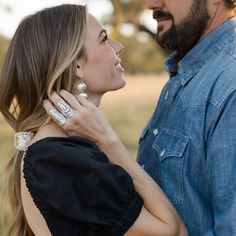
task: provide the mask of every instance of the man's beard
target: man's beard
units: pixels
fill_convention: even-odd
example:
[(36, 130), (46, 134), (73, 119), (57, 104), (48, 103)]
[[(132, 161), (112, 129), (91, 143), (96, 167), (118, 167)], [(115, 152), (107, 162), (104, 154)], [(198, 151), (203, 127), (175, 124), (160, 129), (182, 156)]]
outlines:
[(172, 22), (171, 28), (161, 36), (157, 33), (156, 39), (160, 46), (166, 49), (172, 50), (176, 51), (181, 54), (186, 54), (189, 50), (193, 48), (196, 43), (198, 42), (205, 30), (207, 25), (210, 18), (207, 9), (207, 5), (206, 0), (195, 0), (191, 8), (189, 13), (179, 24), (175, 25), (173, 16), (171, 14), (163, 12), (159, 10), (153, 13), (154, 19), (170, 19)]

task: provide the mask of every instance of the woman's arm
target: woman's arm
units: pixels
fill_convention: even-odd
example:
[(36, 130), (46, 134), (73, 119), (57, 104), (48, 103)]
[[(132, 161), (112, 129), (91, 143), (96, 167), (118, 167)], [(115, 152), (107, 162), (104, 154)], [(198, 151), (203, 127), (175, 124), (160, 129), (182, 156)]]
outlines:
[[(78, 97), (77, 99), (69, 93), (63, 90), (60, 94), (63, 99), (71, 105), (75, 111), (75, 113), (73, 117), (67, 119), (66, 123), (61, 127), (71, 135), (78, 135), (86, 137), (94, 141), (107, 156), (110, 162), (119, 165), (129, 173), (133, 180), (136, 192), (141, 196), (144, 202), (144, 206), (139, 216), (131, 228), (124, 234), (127, 236), (163, 235), (183, 236), (188, 235), (185, 227), (177, 212), (163, 192), (155, 182), (143, 169), (136, 161), (131, 158), (127, 150), (109, 124), (104, 116), (95, 105), (82, 98)], [(54, 93), (51, 98), (53, 103), (56, 104), (60, 101), (60, 97)], [(44, 106), (48, 113), (53, 107), (51, 103), (48, 100), (44, 105)]]
[(102, 150), (108, 157), (110, 161), (122, 167), (129, 173), (132, 178), (134, 183), (135, 189), (143, 199), (144, 203), (144, 206), (138, 218), (132, 227), (131, 227), (126, 234), (127, 236), (150, 235), (156, 235), (154, 236), (163, 235), (179, 235), (177, 236), (188, 235), (184, 225), (175, 209), (170, 202), (163, 192), (153, 179), (149, 176), (137, 162), (131, 158), (127, 150), (123, 144), (117, 136), (113, 133), (111, 133), (111, 137), (107, 133), (106, 140), (104, 136), (98, 144)]

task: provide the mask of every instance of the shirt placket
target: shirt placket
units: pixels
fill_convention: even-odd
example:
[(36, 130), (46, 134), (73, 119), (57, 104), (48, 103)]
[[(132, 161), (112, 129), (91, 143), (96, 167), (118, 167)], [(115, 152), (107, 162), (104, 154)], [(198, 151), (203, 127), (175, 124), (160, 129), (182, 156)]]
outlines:
[(155, 112), (153, 119), (152, 119), (154, 123), (152, 125), (152, 131), (154, 136), (156, 136), (157, 135), (160, 128), (162, 128), (162, 121), (165, 121), (168, 117), (169, 114), (171, 110), (171, 107), (175, 100), (176, 96), (181, 88), (182, 86), (177, 76), (174, 76), (173, 78), (172, 76), (163, 90), (162, 93), (160, 97), (158, 108)]

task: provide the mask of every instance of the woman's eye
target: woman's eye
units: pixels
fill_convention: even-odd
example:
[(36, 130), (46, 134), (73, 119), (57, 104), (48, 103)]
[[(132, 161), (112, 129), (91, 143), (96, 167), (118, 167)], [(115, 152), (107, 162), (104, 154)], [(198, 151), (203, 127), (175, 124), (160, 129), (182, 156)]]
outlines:
[(104, 42), (108, 42), (108, 37), (109, 36), (105, 35), (102, 41)]

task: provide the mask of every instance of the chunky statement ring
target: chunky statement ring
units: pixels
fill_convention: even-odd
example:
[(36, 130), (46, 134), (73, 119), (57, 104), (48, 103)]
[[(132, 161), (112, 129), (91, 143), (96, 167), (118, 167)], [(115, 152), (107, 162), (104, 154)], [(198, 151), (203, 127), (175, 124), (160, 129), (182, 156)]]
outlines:
[(48, 113), (51, 118), (60, 125), (64, 125), (66, 122), (66, 120), (64, 116), (59, 112), (55, 109), (53, 109), (48, 112)]
[(58, 110), (65, 116), (67, 117), (71, 117), (73, 116), (75, 112), (65, 101), (62, 100), (58, 102), (57, 105)]

